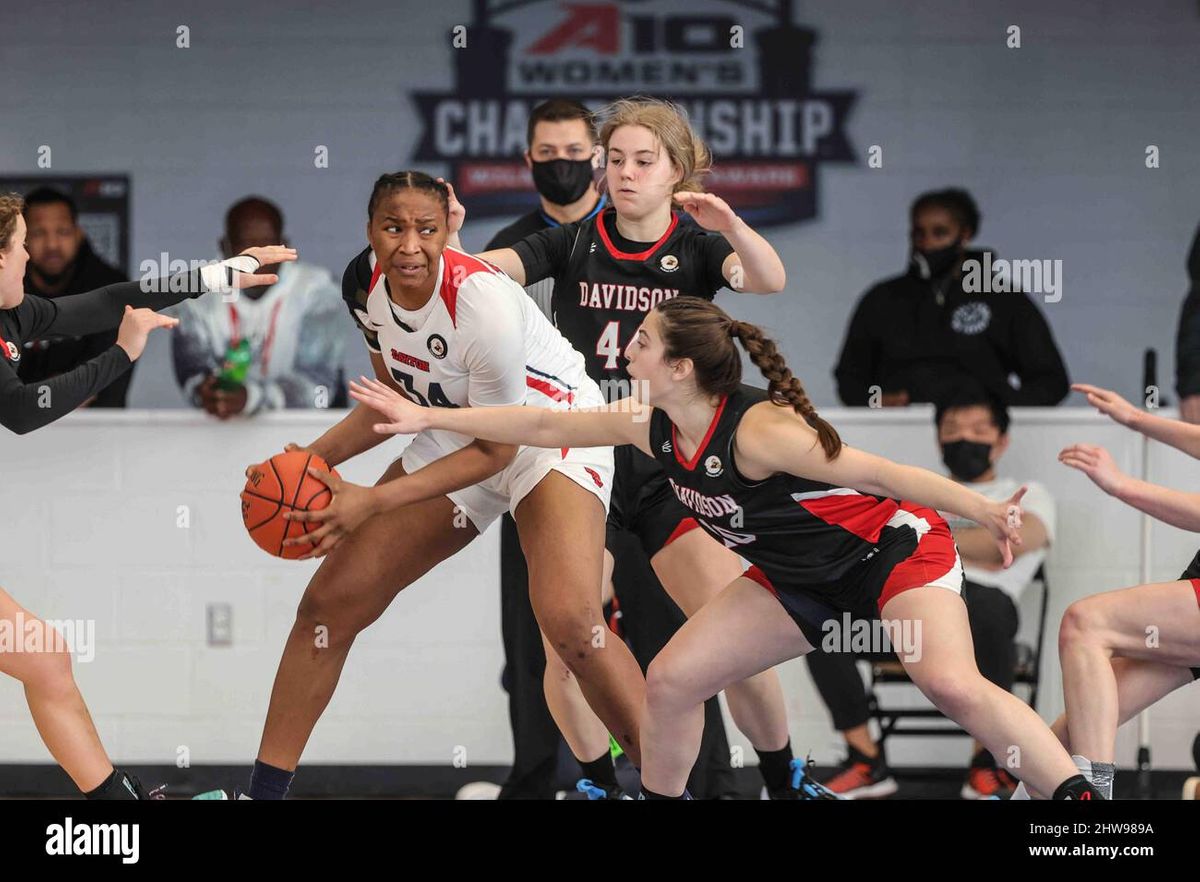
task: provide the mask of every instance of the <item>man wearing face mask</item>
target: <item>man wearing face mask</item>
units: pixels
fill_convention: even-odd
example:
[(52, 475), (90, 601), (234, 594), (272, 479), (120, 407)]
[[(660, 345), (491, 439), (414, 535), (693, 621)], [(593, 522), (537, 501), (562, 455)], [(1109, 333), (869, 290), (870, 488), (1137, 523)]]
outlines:
[[(569, 754), (547, 705), (543, 683), (546, 662), (540, 632), (529, 600), (526, 564), (513, 518), (506, 514), (501, 520), (501, 615), (506, 664), (502, 682), (509, 696), (509, 711), (514, 743), (514, 763), (502, 788), (481, 781), (464, 786), (457, 796), (463, 799), (553, 799), (561, 756), (569, 763)], [(539, 206), (495, 234), (484, 250), (508, 248), (534, 232), (591, 218), (609, 205), (594, 183), (601, 150), (593, 115), (580, 101), (553, 98), (534, 107), (528, 120), (526, 162), (539, 196)], [(661, 586), (639, 542), (631, 535), (620, 534), (613, 578), (623, 609), (617, 615), (636, 658), (644, 667), (685, 620)], [(696, 795), (717, 799), (733, 791), (728, 740), (716, 698), (706, 703), (704, 739), (690, 786)], [(606, 787), (613, 768), (606, 754), (594, 763), (580, 763), (584, 777)], [(525, 287), (552, 322), (552, 277)], [(577, 349), (584, 349), (579, 340), (570, 340)]]
[(963, 262), (974, 259), (983, 262), (983, 252), (966, 248), (979, 230), (980, 214), (970, 194), (959, 188), (924, 193), (913, 203), (910, 214), (910, 264), (906, 274), (878, 283), (862, 297), (851, 319), (835, 371), (840, 401), (851, 406), (902, 406), (912, 402), (935, 402), (967, 377), (975, 380), (1007, 406), (1058, 405), (1068, 393), (1068, 375), (1050, 329), (1034, 301), (1024, 292), (976, 293), (963, 290)]
[[(589, 218), (602, 210), (607, 204), (607, 197), (597, 191), (594, 181), (599, 152), (595, 124), (589, 110), (581, 102), (565, 99), (551, 99), (536, 106), (531, 112), (528, 123), (528, 147), (523, 156), (539, 195), (539, 206), (496, 233), (488, 243), (485, 250), (509, 247), (534, 232)], [(551, 316), (550, 299), (554, 280), (547, 279), (526, 288), (547, 316)]]
[[(944, 465), (952, 478), (991, 499), (1008, 499), (1022, 484), (1028, 488), (1022, 500), (1022, 544), (1013, 546), (1014, 563), (1009, 569), (1002, 569), (1000, 554), (986, 529), (949, 513), (943, 513), (951, 527), (964, 569), (963, 599), (966, 603), (978, 669), (989, 681), (1010, 692), (1015, 678), (1019, 597), (1043, 563), (1055, 529), (1055, 501), (1040, 483), (999, 476), (998, 463), (1009, 445), (1007, 408), (975, 383), (965, 383), (950, 391), (936, 409), (937, 435)], [(813, 679), (832, 716), (834, 725), (847, 741), (848, 757), (824, 784), (832, 790), (850, 798), (877, 798), (897, 792), (881, 746), (873, 740), (868, 726), (869, 709), (853, 654), (817, 652), (806, 656)], [(973, 757), (960, 793), (966, 799), (1010, 796), (1017, 784), (1000, 757), (1000, 764), (975, 741)]]

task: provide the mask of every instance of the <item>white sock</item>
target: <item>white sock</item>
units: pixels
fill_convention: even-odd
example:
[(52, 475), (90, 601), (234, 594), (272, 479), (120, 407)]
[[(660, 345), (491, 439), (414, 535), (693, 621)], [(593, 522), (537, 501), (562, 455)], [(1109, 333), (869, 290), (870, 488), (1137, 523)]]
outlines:
[(1093, 762), (1080, 755), (1071, 755), (1077, 767), (1106, 800), (1112, 800), (1113, 784), (1115, 773), (1115, 763)]

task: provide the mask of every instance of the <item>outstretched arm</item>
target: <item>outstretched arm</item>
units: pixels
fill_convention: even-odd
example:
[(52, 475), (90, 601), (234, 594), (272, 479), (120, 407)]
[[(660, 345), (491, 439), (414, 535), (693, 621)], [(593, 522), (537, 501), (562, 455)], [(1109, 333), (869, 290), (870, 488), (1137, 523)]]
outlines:
[(0, 358), (0, 424), (16, 434), (26, 434), (50, 423), (73, 411), (130, 368), (132, 362), (123, 349), (114, 345), (100, 355), (66, 372), (36, 383), (25, 384), (7, 359)]
[(1087, 384), (1072, 384), (1071, 389), (1085, 394), (1089, 403), (1101, 412), (1120, 424), (1140, 432), (1150, 438), (1163, 442), (1195, 458), (1200, 458), (1200, 426), (1158, 416), (1152, 413), (1138, 409), (1115, 392)]
[(471, 437), (502, 443), (550, 448), (603, 446), (633, 444), (649, 454), (649, 422), (651, 409), (629, 397), (602, 407), (568, 411), (553, 411), (543, 408), (527, 406), (447, 408), (418, 406), (384, 384), (364, 378), (350, 384), (350, 395), (386, 417), (391, 422), (376, 424), (375, 431), (387, 434), (414, 434), (429, 428), (451, 431)]
[(1011, 545), (1021, 543), (1019, 503), (1027, 488), (1022, 487), (1007, 501), (995, 502), (945, 477), (921, 468), (896, 463), (882, 457), (844, 446), (836, 458), (828, 460), (814, 430), (792, 411), (770, 404), (759, 404), (748, 412), (737, 434), (737, 453), (744, 465), (755, 473), (783, 472), (879, 496), (911, 501), (933, 509), (955, 513), (986, 527), (996, 541), (1005, 568), (1012, 563)]
[(24, 434), (44, 426), (70, 413), (130, 368), (143, 352), (147, 335), (157, 328), (169, 328), (178, 325), (178, 319), (156, 313), (148, 309), (135, 309), (126, 305), (116, 343), (100, 355), (64, 373), (37, 383), (26, 384), (20, 379), (14, 366), (6, 359), (0, 361), (0, 424), (18, 434)]
[(29, 330), (24, 339), (38, 339), (48, 335), (81, 336), (118, 327), (122, 320), (126, 306), (161, 310), (190, 297), (196, 297), (210, 291), (230, 292), (236, 289), (271, 284), (278, 280), (277, 275), (257, 273), (260, 266), (296, 260), (296, 250), (282, 246), (270, 246), (263, 248), (251, 248), (236, 257), (190, 272), (159, 279), (117, 283), (83, 293), (52, 299), (28, 296), (18, 308), (30, 312)]
[[(1106, 449), (1097, 445), (1079, 443), (1064, 449), (1059, 455), (1060, 462), (1085, 474), (1106, 493), (1159, 520), (1184, 530), (1200, 533), (1200, 494), (1183, 492), (1134, 478), (1121, 471)], [(1180, 423), (1184, 428), (1199, 428)], [(1175, 420), (1162, 420), (1174, 424)]]

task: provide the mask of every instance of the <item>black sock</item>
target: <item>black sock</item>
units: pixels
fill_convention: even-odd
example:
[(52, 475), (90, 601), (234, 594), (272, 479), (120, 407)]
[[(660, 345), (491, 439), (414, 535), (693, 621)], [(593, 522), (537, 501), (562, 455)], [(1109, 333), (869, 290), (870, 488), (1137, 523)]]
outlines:
[(295, 773), (287, 770), (277, 768), (265, 763), (256, 760), (250, 779), (248, 794), (252, 800), (281, 800), (286, 797)]
[(124, 772), (114, 769), (110, 776), (96, 788), (83, 794), (87, 800), (136, 800), (140, 798), (133, 783)]
[(971, 768), (998, 768), (993, 756), (985, 748), (974, 755), (970, 764)]
[(650, 800), (682, 800), (686, 799), (686, 788), (684, 794), (677, 796), (668, 796), (654, 792), (643, 786), (641, 790), (641, 795), (643, 799)]
[(1103, 796), (1087, 779), (1082, 773), (1067, 779), (1054, 791), (1052, 800), (1064, 800), (1069, 799), (1078, 800), (1082, 799), (1101, 800)]
[(761, 751), (754, 749), (759, 759), (759, 769), (768, 790), (779, 790), (790, 786), (791, 778), (790, 762), (794, 759), (790, 739), (782, 749), (771, 751)]
[(610, 753), (607, 749), (598, 759), (587, 762), (579, 761), (583, 772), (583, 776), (599, 786), (606, 787), (614, 787), (618, 784), (615, 773), (615, 767)]
[(876, 745), (877, 753), (872, 757), (854, 746), (847, 743), (848, 751), (848, 758), (853, 762), (861, 762), (867, 764), (873, 769), (877, 769), (886, 766), (882, 745)]

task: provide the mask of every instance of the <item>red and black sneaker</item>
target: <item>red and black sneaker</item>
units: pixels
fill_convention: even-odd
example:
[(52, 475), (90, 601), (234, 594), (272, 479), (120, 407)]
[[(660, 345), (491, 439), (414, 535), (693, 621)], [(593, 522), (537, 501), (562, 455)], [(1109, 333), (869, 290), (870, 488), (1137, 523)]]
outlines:
[(1018, 781), (1005, 770), (997, 767), (991, 755), (986, 751), (980, 751), (973, 759), (960, 794), (963, 799), (981, 800), (986, 799), (1009, 799), (1017, 788)]
[(870, 799), (887, 797), (897, 792), (899, 786), (891, 775), (882, 748), (876, 757), (872, 758), (853, 747), (849, 747), (849, 754), (834, 773), (826, 780), (822, 782), (825, 788), (846, 799)]

